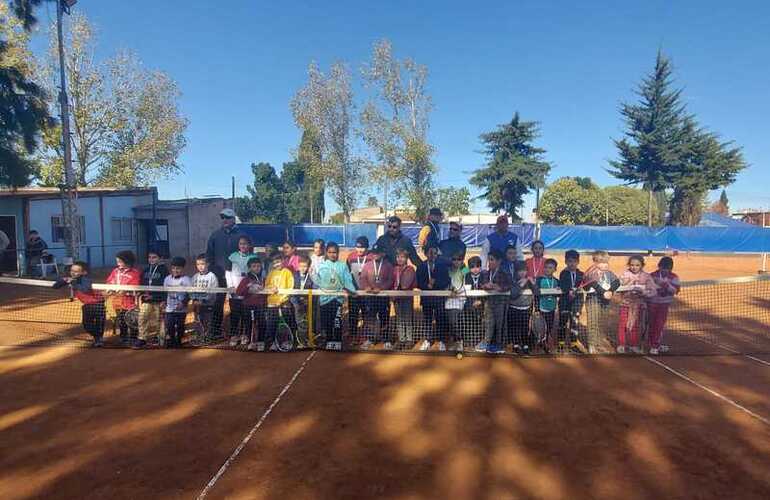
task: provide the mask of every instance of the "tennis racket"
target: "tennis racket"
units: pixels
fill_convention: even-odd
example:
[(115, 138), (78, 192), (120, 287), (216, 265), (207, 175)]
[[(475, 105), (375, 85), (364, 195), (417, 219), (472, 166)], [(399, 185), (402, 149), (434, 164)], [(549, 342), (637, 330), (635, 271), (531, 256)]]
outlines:
[(531, 328), (532, 332), (536, 339), (537, 343), (543, 344), (547, 341), (548, 335), (548, 326), (545, 318), (539, 310), (535, 310), (533, 314), (532, 313)]
[(259, 331), (257, 327), (256, 316), (256, 312), (254, 309), (250, 309), (251, 328), (250, 335), (250, 346), (254, 345), (254, 349), (258, 352), (265, 352), (265, 345), (264, 341), (261, 341), (259, 337)]
[(276, 331), (276, 336), (275, 340), (279, 351), (286, 352), (293, 350), (294, 346), (294, 334), (284, 318), (282, 307), (278, 307), (278, 319)]
[[(308, 303), (303, 304), (299, 302), (295, 310), (295, 316), (297, 324), (296, 340), (297, 348), (300, 349), (307, 348), (310, 344), (310, 340), (308, 335), (308, 331), (307, 308), (312, 307), (312, 304)], [(298, 309), (305, 306), (306, 310), (305, 314), (298, 314)]]

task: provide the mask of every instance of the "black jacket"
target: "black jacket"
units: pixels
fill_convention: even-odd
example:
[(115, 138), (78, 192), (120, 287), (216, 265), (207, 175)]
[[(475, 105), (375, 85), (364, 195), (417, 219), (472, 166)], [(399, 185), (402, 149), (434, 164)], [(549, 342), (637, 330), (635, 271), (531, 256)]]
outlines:
[[(142, 273), (141, 278), (141, 285), (148, 286), (163, 286), (165, 277), (169, 274), (168, 270), (164, 264), (156, 264), (158, 265), (146, 267)], [(165, 301), (165, 294), (162, 292), (149, 292), (143, 297), (146, 302), (159, 303)]]
[(392, 238), (387, 232), (378, 238), (375, 245), (384, 252), (386, 257), (392, 265), (396, 266), (396, 253), (397, 249), (404, 249), (408, 252), (409, 258), (413, 265), (418, 266), (420, 265), (422, 261), (418, 256), (410, 238), (400, 232), (398, 238)]
[(238, 242), (241, 236), (245, 235), (236, 224), (228, 229), (222, 227), (213, 232), (210, 236), (207, 244), (206, 257), (211, 267), (211, 271), (218, 276), (230, 267), (229, 256), (238, 250)]
[(449, 275), (449, 267), (444, 263), (439, 260), (437, 260), (429, 277), (435, 279), (432, 289), (429, 285), (428, 261), (423, 262), (417, 267), (416, 274), (416, 280), (418, 288), (422, 290), (447, 290), (451, 281)]

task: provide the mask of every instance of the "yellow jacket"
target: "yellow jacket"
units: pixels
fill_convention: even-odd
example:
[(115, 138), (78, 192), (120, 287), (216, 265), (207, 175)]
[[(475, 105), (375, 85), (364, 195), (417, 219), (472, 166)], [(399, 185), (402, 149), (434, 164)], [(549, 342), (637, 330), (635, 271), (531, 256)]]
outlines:
[[(294, 289), (294, 280), (293, 273), (289, 270), (285, 268), (278, 270), (271, 270), (266, 278), (265, 288), (290, 289)], [(280, 294), (269, 294), (267, 300), (268, 307), (276, 307), (281, 305), (288, 300), (288, 296)]]

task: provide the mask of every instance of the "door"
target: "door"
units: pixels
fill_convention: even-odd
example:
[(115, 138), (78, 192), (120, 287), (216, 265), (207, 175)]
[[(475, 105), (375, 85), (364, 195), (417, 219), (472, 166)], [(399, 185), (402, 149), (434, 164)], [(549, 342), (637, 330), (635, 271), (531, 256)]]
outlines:
[(0, 273), (8, 273), (17, 274), (17, 254), (16, 216), (0, 215), (0, 229), (7, 237), (9, 241), (8, 247), (0, 254)]

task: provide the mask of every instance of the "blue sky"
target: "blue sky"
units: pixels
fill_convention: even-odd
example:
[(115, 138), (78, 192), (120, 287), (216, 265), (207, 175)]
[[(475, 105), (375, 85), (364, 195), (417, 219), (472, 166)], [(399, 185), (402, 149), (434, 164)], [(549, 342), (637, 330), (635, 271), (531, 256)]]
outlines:
[[(133, 48), (148, 67), (166, 70), (183, 90), (182, 109), (189, 118), (188, 145), (182, 157), (186, 175), (159, 184), (161, 198), (230, 193), (230, 175), (235, 175), (241, 192), (250, 180), (250, 162), (268, 161), (277, 168), (290, 157), (300, 138), (287, 103), (304, 83), (307, 65), (313, 59), (325, 69), (335, 60), (345, 61), (355, 73), (370, 54), (372, 45), (381, 38), (391, 39), (397, 57), (411, 57), (429, 68), (428, 89), (433, 98), (430, 138), (437, 149), (438, 184), (466, 186), (469, 172), (482, 164), (478, 135), (506, 121), (518, 110), (524, 119), (541, 121), (542, 136), (539, 142), (555, 166), (550, 180), (569, 175), (588, 175), (602, 185), (618, 183), (605, 172), (606, 160), (616, 155), (611, 139), (622, 134), (618, 103), (633, 98), (632, 89), (652, 67), (658, 47), (673, 59), (677, 84), (685, 88), (686, 102), (702, 123), (741, 145), (751, 166), (727, 192), (733, 208), (770, 207), (770, 131), (767, 118), (770, 114), (770, 3), (709, 1), (563, 2), (346, 1), (318, 2), (135, 0), (128, 2), (80, 0), (75, 8), (86, 13), (99, 30), (101, 56), (110, 56), (119, 48)], [(44, 7), (40, 12), (43, 26), (49, 14)]]

